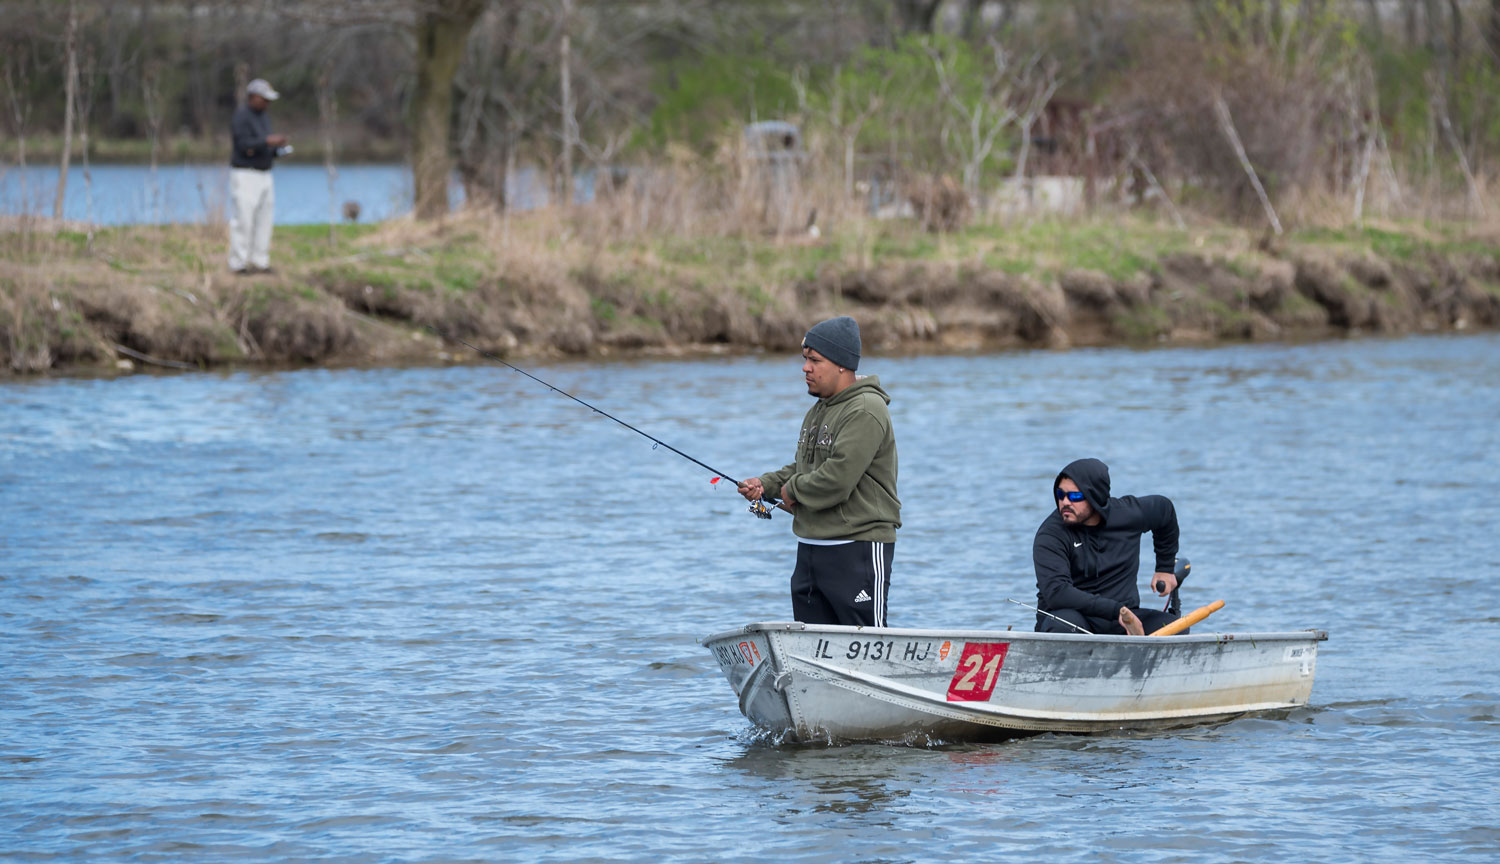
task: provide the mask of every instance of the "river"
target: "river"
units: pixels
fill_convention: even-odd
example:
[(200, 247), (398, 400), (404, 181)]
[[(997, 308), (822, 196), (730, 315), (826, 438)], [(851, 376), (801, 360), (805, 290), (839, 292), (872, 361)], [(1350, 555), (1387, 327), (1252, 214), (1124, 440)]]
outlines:
[[(86, 171), (76, 160), (69, 169), (63, 209), (64, 219), (101, 225), (190, 223), (228, 219), (228, 164), (184, 163), (162, 165), (153, 173), (148, 164), (94, 164)], [(350, 164), (336, 167), (332, 189), (323, 165), (299, 163), (288, 157), (274, 169), (276, 225), (342, 222), (344, 202), (359, 202), (361, 222), (377, 222), (410, 212), (412, 204), (410, 169), (404, 164)], [(30, 165), (23, 170), (15, 166), (0, 167), (0, 215), (52, 214), (58, 175), (57, 165)], [(506, 189), (512, 206), (525, 211), (547, 203), (546, 179), (530, 166), (522, 166), (511, 178)], [(592, 171), (580, 172), (575, 193), (581, 201), (592, 197)], [(456, 176), (450, 187), (450, 198), (456, 206), (464, 197)]]
[[(1500, 854), (1496, 754), (1500, 752), (1500, 538), (1491, 495), (1500, 472), (1500, 336), (1476, 335), (1282, 345), (865, 358), (893, 398), (904, 507), (888, 606), (892, 626), (1028, 627), (1031, 613), (1004, 601), (1031, 599), (1030, 537), (1050, 506), (1050, 478), (1071, 458), (1096, 455), (1111, 464), (1115, 494), (1165, 493), (1175, 500), (1194, 573), (1184, 592), (1187, 607), (1227, 600), (1208, 630), (1327, 629), (1309, 707), (1173, 733), (1041, 736), (985, 746), (781, 745), (754, 731), (698, 638), (750, 621), (786, 619), (793, 543), (789, 520), (758, 521), (700, 468), (500, 366), (169, 374), (0, 381), (0, 549), (0, 858), (29, 861), (979, 861), (1494, 861)], [(806, 397), (792, 356), (540, 365), (533, 372), (736, 477), (789, 462)]]

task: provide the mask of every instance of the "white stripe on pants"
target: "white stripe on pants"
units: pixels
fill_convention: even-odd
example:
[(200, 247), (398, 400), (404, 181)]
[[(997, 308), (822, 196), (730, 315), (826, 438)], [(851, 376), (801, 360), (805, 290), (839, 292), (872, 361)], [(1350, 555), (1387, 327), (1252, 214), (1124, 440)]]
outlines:
[(231, 198), (229, 266), (231, 270), (242, 270), (249, 266), (265, 268), (270, 267), (269, 254), (272, 231), (274, 207), (274, 189), (271, 172), (245, 168), (231, 168), (230, 191)]

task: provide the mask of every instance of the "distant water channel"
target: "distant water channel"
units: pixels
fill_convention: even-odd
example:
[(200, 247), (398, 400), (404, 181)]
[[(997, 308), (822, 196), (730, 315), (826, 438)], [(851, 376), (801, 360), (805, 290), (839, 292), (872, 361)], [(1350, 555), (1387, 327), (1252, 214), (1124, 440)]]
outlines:
[[(88, 176), (76, 160), (70, 168), (64, 202), (64, 219), (106, 225), (204, 222), (227, 219), (229, 168), (227, 164), (187, 163), (161, 165), (154, 174), (148, 164), (100, 164), (89, 167)], [(322, 164), (295, 162), (289, 157), (275, 168), (275, 222), (281, 225), (341, 222), (344, 201), (360, 203), (360, 221), (375, 222), (409, 213), (413, 202), (410, 170), (405, 164), (352, 164), (337, 167), (331, 193), (328, 175)], [(58, 176), (57, 165), (30, 165), (24, 171), (15, 166), (0, 166), (0, 215), (52, 215)], [(518, 209), (531, 209), (547, 202), (546, 179), (533, 168), (523, 167), (512, 176), (507, 188), (510, 202)], [(592, 194), (592, 173), (581, 172), (577, 184), (578, 200), (588, 200)], [(462, 189), (456, 178), (450, 187), (450, 201), (462, 202)]]
[[(889, 600), (893, 626), (1027, 626), (1031, 614), (1004, 601), (1032, 597), (1028, 548), (1058, 467), (1080, 455), (1109, 461), (1117, 493), (1166, 493), (1176, 501), (1193, 573), (1186, 604), (1226, 599), (1213, 630), (1328, 629), (1309, 708), (1168, 734), (1047, 735), (994, 745), (792, 747), (750, 728), (699, 637), (751, 621), (785, 619), (793, 543), (788, 520), (756, 521), (703, 471), (515, 373), (493, 366), (41, 379), (0, 382), (0, 802), (0, 859), (23, 861), (1153, 861), (1494, 861), (1500, 854), (1500, 564), (1495, 495), (1500, 468), (1500, 336), (1485, 335), (1150, 351), (1090, 350), (953, 357), (867, 357), (893, 398), (905, 508)], [(737, 477), (787, 462), (806, 401), (795, 360), (779, 357), (546, 366), (532, 370)]]

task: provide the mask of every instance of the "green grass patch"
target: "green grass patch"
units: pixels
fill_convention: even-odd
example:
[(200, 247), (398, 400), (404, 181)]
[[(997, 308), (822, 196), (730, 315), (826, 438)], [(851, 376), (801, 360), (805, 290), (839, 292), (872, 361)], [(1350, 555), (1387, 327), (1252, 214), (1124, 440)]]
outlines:
[(611, 324), (618, 318), (618, 310), (614, 303), (608, 300), (600, 298), (591, 298), (590, 302), (591, 310), (595, 318), (602, 323)]
[(1259, 270), (1253, 263), (1240, 256), (1228, 256), (1222, 260), (1223, 265), (1229, 272), (1242, 279), (1255, 279), (1259, 274)]
[(471, 263), (450, 261), (440, 264), (434, 272), (437, 282), (448, 290), (458, 293), (470, 293), (478, 287), (484, 276), (483, 272)]
[(272, 244), (272, 255), (287, 262), (309, 263), (332, 257), (348, 255), (353, 241), (374, 231), (377, 227), (372, 224), (334, 224), (333, 243), (329, 242), (329, 227), (327, 223), (315, 224), (275, 226)]
[(1299, 291), (1290, 291), (1282, 300), (1278, 309), (1283, 313), (1291, 315), (1299, 315), (1311, 312), (1316, 312), (1320, 315), (1324, 313), (1323, 307)]
[(758, 283), (741, 283), (735, 286), (735, 291), (746, 300), (750, 312), (755, 315), (761, 315), (769, 309), (773, 302), (770, 294)]
[(1114, 329), (1128, 341), (1134, 343), (1143, 343), (1154, 342), (1160, 334), (1168, 332), (1171, 328), (1171, 317), (1164, 308), (1149, 306), (1134, 308), (1121, 312), (1114, 317), (1113, 322)]
[(1372, 251), (1385, 258), (1406, 261), (1411, 261), (1432, 251), (1432, 244), (1428, 242), (1412, 236), (1373, 228), (1366, 228), (1364, 234)]

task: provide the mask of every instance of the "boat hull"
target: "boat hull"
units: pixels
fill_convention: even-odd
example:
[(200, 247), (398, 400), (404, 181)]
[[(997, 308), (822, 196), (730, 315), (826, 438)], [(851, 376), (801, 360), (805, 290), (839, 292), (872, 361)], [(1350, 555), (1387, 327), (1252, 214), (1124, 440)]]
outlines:
[(1252, 712), (1291, 708), (1307, 703), (1315, 675), (1317, 644), (1328, 637), (1324, 631), (1148, 637), (1048, 634), (1003, 631), (872, 628), (763, 621), (703, 639), (739, 699), (740, 710), (759, 727), (800, 740), (909, 740), (915, 737), (949, 740), (989, 739), (1044, 732), (1092, 732), (1173, 727), (1220, 721)]

